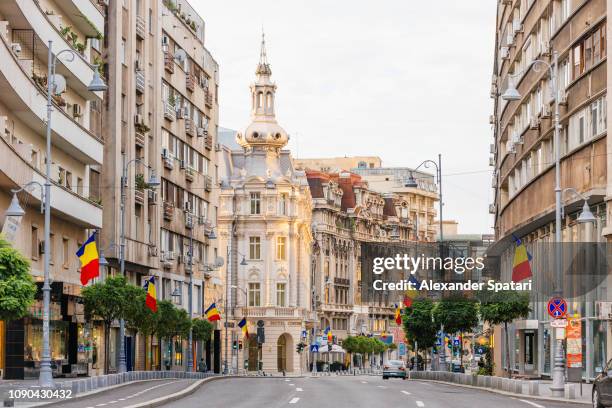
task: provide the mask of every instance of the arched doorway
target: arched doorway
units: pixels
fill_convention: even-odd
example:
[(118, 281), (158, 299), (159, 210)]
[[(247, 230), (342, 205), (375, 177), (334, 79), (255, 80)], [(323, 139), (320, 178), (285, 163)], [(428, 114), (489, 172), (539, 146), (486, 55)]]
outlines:
[(261, 350), (257, 342), (256, 336), (250, 336), (248, 342), (248, 371), (258, 371), (258, 365), (261, 360), (260, 351)]
[(277, 371), (282, 372), (282, 371), (289, 372), (293, 372), (293, 357), (292, 353), (293, 349), (293, 343), (292, 338), (289, 334), (285, 333), (278, 337), (277, 344)]

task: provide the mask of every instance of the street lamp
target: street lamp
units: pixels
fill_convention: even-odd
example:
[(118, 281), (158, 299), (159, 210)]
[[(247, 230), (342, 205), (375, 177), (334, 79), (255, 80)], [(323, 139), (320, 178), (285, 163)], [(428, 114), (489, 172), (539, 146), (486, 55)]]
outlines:
[[(52, 154), (51, 150), (52, 116), (53, 108), (52, 95), (64, 92), (65, 79), (56, 73), (57, 61), (61, 55), (66, 54), (68, 62), (73, 62), (77, 54), (75, 50), (65, 49), (54, 55), (53, 50), (53, 41), (48, 41), (48, 59), (47, 100), (46, 141), (46, 170), (44, 186), (37, 182), (30, 182), (20, 189), (16, 190), (6, 215), (17, 217), (23, 216), (25, 212), (19, 203), (16, 193), (31, 185), (37, 185), (41, 187), (41, 208), (44, 215), (44, 280), (42, 289), (43, 295), (43, 316), (42, 351), (39, 378), (39, 387), (55, 387), (51, 367), (50, 338), (49, 327), (50, 305), (50, 217), (51, 175)], [(101, 78), (97, 69), (97, 65), (88, 64), (93, 71), (93, 78), (87, 89), (92, 92), (99, 92), (104, 91), (108, 88)]]
[[(438, 185), (439, 193), (439, 233), (440, 253), (442, 256), (443, 242), (443, 203), (442, 184), (441, 161), (441, 154), (438, 154), (438, 162), (431, 160), (425, 160), (412, 171), (417, 171), (423, 165), (426, 169), (429, 165), (433, 165), (436, 169), (436, 181)], [(440, 355), (440, 371), (446, 371), (446, 351), (443, 346)], [(419, 187), (417, 181), (411, 172), (409, 177), (405, 184), (405, 187), (415, 188)], [(441, 332), (444, 333), (444, 326), (441, 324)], [(418, 213), (417, 215), (417, 229), (418, 227)], [(418, 240), (418, 229), (417, 231), (417, 242)]]
[[(563, 257), (562, 248), (561, 220), (562, 206), (562, 190), (560, 186), (561, 181), (560, 156), (560, 115), (559, 111), (560, 91), (558, 80), (558, 51), (553, 51), (553, 64), (542, 60), (534, 60), (525, 67), (526, 70), (533, 66), (535, 72), (542, 66), (548, 69), (551, 80), (551, 89), (553, 94), (554, 104), (554, 114), (553, 118), (554, 134), (555, 164), (555, 240), (557, 244), (555, 247), (555, 256), (556, 260), (555, 265), (554, 296), (559, 297), (563, 296), (562, 277), (562, 261)], [(565, 374), (565, 365), (563, 353), (563, 339), (557, 338), (555, 342), (554, 365), (552, 376), (553, 381), (551, 388), (552, 396), (560, 398), (564, 396)], [(521, 99), (521, 95), (513, 84), (513, 78), (523, 74), (525, 71), (509, 75), (509, 88), (501, 95), (503, 100), (514, 101)]]
[[(122, 175), (120, 185), (120, 214), (121, 219), (120, 226), (120, 242), (119, 246), (120, 266), (120, 270), (121, 276), (125, 277), (125, 247), (126, 243), (125, 230), (125, 212), (126, 190), (128, 183), (128, 169), (131, 164), (139, 163), (149, 169), (150, 173), (148, 183), (148, 188), (153, 188), (159, 186), (161, 183), (152, 167), (148, 165), (140, 158), (135, 158), (125, 163), (125, 154), (124, 152), (123, 157), (124, 164), (122, 168)], [(125, 348), (125, 320), (120, 318), (119, 338), (120, 342), (119, 349), (119, 367), (118, 372), (121, 373), (127, 372)]]
[[(575, 189), (570, 187), (571, 188), (565, 188), (562, 193), (570, 192), (579, 197), (584, 201), (583, 205), (582, 210), (579, 214), (576, 220), (579, 223), (592, 223), (596, 222), (596, 218), (591, 211), (588, 203), (588, 199), (584, 195), (580, 193)], [(565, 215), (565, 206), (562, 202), (561, 216), (564, 217)]]
[(228, 299), (230, 296), (230, 289), (235, 285), (231, 285), (230, 281), (231, 273), (231, 263), (230, 256), (232, 252), (242, 256), (242, 261), (241, 259), (240, 265), (244, 266), (248, 265), (244, 254), (234, 249), (231, 249), (228, 243), (226, 254), (227, 252), (227, 256), (226, 277), (226, 292), (224, 309), (225, 311), (224, 315), (225, 319), (224, 328), (225, 328), (224, 341), (225, 345), (224, 354), (224, 374), (228, 374), (228, 310)]

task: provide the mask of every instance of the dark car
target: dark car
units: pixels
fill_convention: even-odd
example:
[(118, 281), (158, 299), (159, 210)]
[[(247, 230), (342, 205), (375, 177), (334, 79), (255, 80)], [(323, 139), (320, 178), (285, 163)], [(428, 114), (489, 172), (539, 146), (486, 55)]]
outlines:
[(612, 407), (612, 360), (610, 360), (603, 371), (596, 378), (593, 384), (592, 399), (594, 408)]
[(400, 360), (390, 360), (384, 363), (382, 377), (384, 381), (390, 377), (395, 377), (399, 378), (406, 379), (406, 367), (404, 362)]

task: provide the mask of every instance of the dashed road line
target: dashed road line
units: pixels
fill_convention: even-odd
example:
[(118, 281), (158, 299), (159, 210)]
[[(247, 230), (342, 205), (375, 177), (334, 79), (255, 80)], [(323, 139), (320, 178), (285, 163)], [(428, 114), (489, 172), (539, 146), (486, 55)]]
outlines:
[(421, 401), (416, 401), (417, 408), (418, 407), (423, 407), (426, 405)]
[(523, 402), (537, 408), (545, 408), (544, 406), (531, 401), (526, 400), (522, 399), (519, 399), (519, 401)]
[(96, 407), (99, 407), (104, 406), (107, 404), (105, 403), (99, 403), (101, 404), (97, 404)]
[(298, 402), (300, 398), (299, 397), (295, 397), (289, 401), (289, 404), (294, 404)]
[(407, 391), (403, 390), (401, 392), (406, 395), (411, 395), (411, 393)]

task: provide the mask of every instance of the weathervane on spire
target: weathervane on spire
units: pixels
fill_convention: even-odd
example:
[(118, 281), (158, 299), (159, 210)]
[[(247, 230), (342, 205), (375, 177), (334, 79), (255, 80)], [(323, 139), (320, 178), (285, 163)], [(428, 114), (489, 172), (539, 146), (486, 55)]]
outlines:
[(271, 76), (271, 69), (270, 65), (267, 60), (267, 56), (265, 44), (265, 33), (262, 25), (262, 36), (260, 54), (260, 59), (257, 67), (256, 74), (259, 75), (264, 75)]

